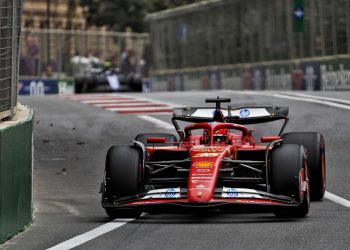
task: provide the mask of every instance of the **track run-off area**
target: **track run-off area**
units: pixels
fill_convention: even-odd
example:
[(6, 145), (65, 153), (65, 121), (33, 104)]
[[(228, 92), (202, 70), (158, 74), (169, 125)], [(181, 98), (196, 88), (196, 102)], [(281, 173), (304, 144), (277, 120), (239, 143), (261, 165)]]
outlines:
[[(223, 90), (221, 91), (95, 94), (34, 97), (20, 97), (20, 102), (34, 109), (34, 143), (33, 194), (35, 218), (31, 226), (4, 244), (0, 245), (0, 249), (190, 249), (350, 249), (350, 146), (350, 92), (271, 92), (233, 91)], [(138, 220), (122, 219), (110, 220), (101, 206), (100, 184), (103, 178), (105, 158), (108, 148), (118, 144), (128, 144), (138, 133), (153, 132), (177, 133), (171, 124), (172, 108), (187, 106), (208, 106), (203, 99), (217, 97), (230, 97), (232, 108), (259, 106), (278, 106), (289, 107), (290, 120), (286, 131), (316, 131), (324, 134), (326, 149), (327, 192), (323, 201), (311, 203), (310, 213), (304, 219), (278, 219), (271, 213), (263, 213), (259, 211), (241, 211), (234, 213), (211, 211), (200, 213), (173, 210), (144, 213)]]

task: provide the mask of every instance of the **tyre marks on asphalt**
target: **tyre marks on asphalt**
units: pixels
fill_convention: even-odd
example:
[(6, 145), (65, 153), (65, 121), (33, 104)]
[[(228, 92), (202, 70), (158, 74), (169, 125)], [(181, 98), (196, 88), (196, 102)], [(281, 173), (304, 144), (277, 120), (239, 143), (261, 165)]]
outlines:
[(120, 95), (121, 94), (85, 94), (81, 95), (71, 95), (63, 96), (62, 98), (74, 101), (78, 101), (83, 103), (108, 110), (120, 114), (141, 114), (168, 114), (173, 112), (173, 107), (166, 103), (156, 101), (137, 97)]

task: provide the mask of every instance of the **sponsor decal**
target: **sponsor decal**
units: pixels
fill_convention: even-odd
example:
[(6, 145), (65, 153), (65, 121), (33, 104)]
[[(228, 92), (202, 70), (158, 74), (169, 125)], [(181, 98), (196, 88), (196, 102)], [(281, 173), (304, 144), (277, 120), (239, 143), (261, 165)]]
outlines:
[(253, 71), (253, 76), (252, 81), (254, 85), (254, 89), (258, 90), (263, 89), (264, 79), (265, 81), (264, 77), (265, 77), (263, 74), (261, 69), (257, 69)]
[(249, 109), (245, 108), (241, 110), (239, 114), (240, 118), (244, 118), (249, 116), (250, 114), (250, 113)]
[[(281, 90), (286, 90), (291, 89), (292, 83), (292, 78), (291, 74), (288, 69), (284, 68), (283, 67), (278, 69), (266, 69), (266, 89)], [(301, 76), (299, 77), (301, 80), (302, 76), (302, 72), (301, 71)]]
[(210, 172), (210, 169), (196, 169), (197, 172)]
[(188, 190), (192, 192), (193, 190), (194, 192), (199, 191), (201, 192), (205, 190), (209, 191), (212, 189), (207, 188), (203, 187), (205, 188), (191, 188)]
[(211, 173), (210, 176), (201, 176), (204, 175), (209, 175), (207, 174), (197, 174), (195, 175), (201, 175), (199, 176), (195, 176), (190, 178), (193, 179), (212, 179)]
[(201, 162), (197, 162), (193, 164), (196, 168), (211, 168), (214, 164), (215, 166), (215, 163), (207, 161), (203, 161)]
[(302, 71), (303, 75), (302, 80), (303, 78), (302, 86), (302, 90), (320, 90), (321, 88), (321, 75), (320, 62), (314, 61), (316, 62), (308, 62), (302, 63), (300, 64), (300, 68)]
[(215, 152), (213, 153), (217, 152), (221, 152), (225, 150), (225, 148), (202, 148), (200, 149), (192, 149), (193, 152), (208, 152), (206, 153)]
[(199, 181), (202, 183), (210, 183), (213, 181), (209, 180), (199, 180), (194, 179), (196, 180), (191, 180), (192, 183), (197, 184), (198, 184)]
[(321, 66), (322, 90), (349, 90), (350, 88), (350, 70), (349, 70), (345, 68), (346, 64), (340, 63), (338, 65), (334, 63), (335, 64), (331, 64), (327, 65), (323, 64)]
[(176, 193), (175, 189), (174, 188), (170, 188), (166, 190), (165, 193), (165, 197), (167, 198), (171, 198), (175, 197)]
[(165, 189), (157, 189), (151, 190), (141, 199), (154, 199), (171, 198), (180, 198), (181, 196), (180, 192), (180, 188), (169, 188)]
[(237, 190), (233, 188), (229, 188), (227, 191), (227, 195), (230, 197), (237, 197), (238, 195), (238, 194)]
[(20, 80), (20, 84), (21, 88), (19, 90), (18, 94), (21, 95), (41, 96), (49, 94), (57, 94), (58, 92), (57, 80), (50, 80), (36, 79), (38, 80), (32, 79), (34, 80)]
[(237, 188), (227, 187), (223, 187), (222, 193), (222, 197), (225, 198), (263, 198), (259, 193), (258, 195), (258, 191), (254, 190), (255, 189)]
[(74, 81), (70, 80), (58, 80), (58, 94), (74, 94), (75, 90), (74, 92)]
[(195, 158), (200, 157), (215, 157), (220, 156), (220, 153), (199, 153), (195, 155), (192, 157), (197, 157)]
[[(264, 108), (253, 108), (247, 109), (249, 108), (244, 108), (240, 110), (235, 110), (231, 111), (231, 115), (234, 116), (238, 116), (242, 118), (248, 117), (255, 117), (270, 116), (271, 114)], [(248, 113), (249, 111), (249, 115)]]
[(19, 95), (23, 95), (40, 96), (52, 94), (73, 94), (74, 92), (74, 81), (69, 79), (65, 80), (47, 79), (20, 79), (18, 85), (18, 93)]
[(184, 78), (182, 73), (177, 73), (169, 77), (168, 82), (168, 89), (169, 91), (184, 90)]

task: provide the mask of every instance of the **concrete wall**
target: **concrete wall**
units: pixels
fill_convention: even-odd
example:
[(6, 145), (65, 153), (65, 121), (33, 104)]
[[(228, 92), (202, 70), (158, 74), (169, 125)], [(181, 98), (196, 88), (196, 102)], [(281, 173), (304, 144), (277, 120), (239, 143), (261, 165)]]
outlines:
[(191, 68), (180, 70), (173, 70), (153, 72), (152, 77), (152, 91), (170, 91), (193, 90), (227, 89), (238, 90), (316, 90), (350, 90), (350, 56), (345, 55), (343, 56), (338, 56), (315, 58), (311, 58), (299, 60), (280, 61), (266, 62), (250, 64), (226, 65), (204, 68)]
[(26, 227), (31, 222), (33, 217), (32, 204), (32, 164), (33, 150), (32, 146), (33, 124), (33, 111), (22, 105), (18, 104), (16, 114), (11, 121), (4, 121), (0, 122), (0, 244), (15, 235)]

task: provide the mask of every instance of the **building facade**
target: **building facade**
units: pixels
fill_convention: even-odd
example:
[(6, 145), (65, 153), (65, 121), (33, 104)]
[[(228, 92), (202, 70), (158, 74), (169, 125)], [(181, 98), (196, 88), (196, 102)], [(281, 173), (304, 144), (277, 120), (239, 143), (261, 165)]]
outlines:
[[(27, 0), (23, 2), (22, 27), (31, 28), (35, 28), (68, 29), (77, 29), (81, 30), (87, 27), (83, 12), (83, 8), (79, 5), (79, 1), (73, 0)], [(49, 20), (50, 24), (48, 26), (48, 13), (49, 15)], [(49, 11), (47, 10), (49, 5)]]

